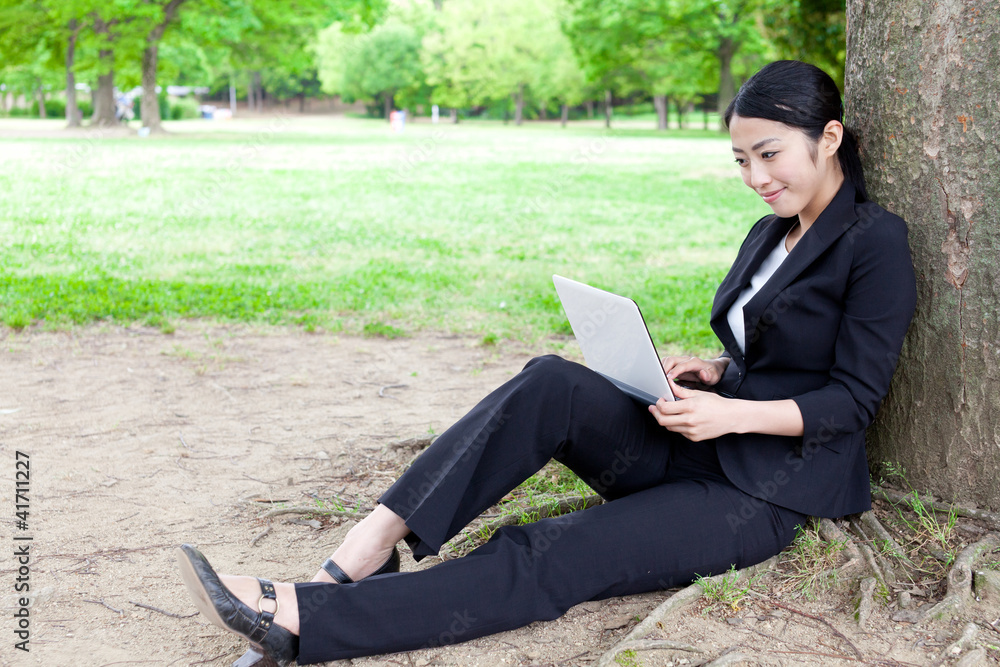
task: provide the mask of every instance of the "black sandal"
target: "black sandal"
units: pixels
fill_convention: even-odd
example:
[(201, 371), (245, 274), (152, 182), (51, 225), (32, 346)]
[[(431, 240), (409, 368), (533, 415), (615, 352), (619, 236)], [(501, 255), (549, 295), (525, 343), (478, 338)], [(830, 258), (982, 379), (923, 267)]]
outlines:
[[(231, 667), (270, 667), (269, 663), (265, 662), (265, 656), (258, 650), (250, 647), (238, 660), (233, 663)], [(401, 560), (399, 551), (395, 546), (387, 561), (374, 572), (362, 579), (400, 571)], [(331, 558), (327, 558), (321, 566), (338, 584), (355, 583)]]
[[(399, 572), (400, 568), (400, 553), (395, 546), (392, 552), (385, 563), (384, 563), (375, 571), (362, 579), (378, 576), (389, 573)], [(331, 558), (327, 558), (320, 567), (339, 584), (355, 583)]]
[[(279, 610), (273, 583), (265, 579), (257, 579), (262, 589), (256, 612), (236, 598), (223, 584), (205, 557), (193, 546), (184, 543), (179, 550), (178, 559), (182, 577), (199, 611), (217, 626), (245, 637), (251, 644), (257, 659), (245, 665), (255, 664), (259, 667), (286, 667), (294, 663), (298, 655), (299, 637), (286, 629), (273, 623), (274, 615)], [(260, 604), (266, 599), (275, 601), (275, 612), (264, 611)], [(237, 664), (244, 660), (245, 656)]]

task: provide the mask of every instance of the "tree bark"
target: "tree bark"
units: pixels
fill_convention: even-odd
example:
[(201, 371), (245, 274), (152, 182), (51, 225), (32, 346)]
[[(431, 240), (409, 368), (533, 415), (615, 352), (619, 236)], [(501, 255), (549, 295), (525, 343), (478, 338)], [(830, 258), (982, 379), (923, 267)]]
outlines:
[(514, 96), (515, 108), (515, 112), (514, 117), (515, 125), (520, 126), (523, 121), (524, 93), (524, 84), (519, 84), (518, 89)]
[(565, 128), (567, 124), (568, 120), (569, 106), (566, 104), (561, 104), (561, 127)]
[(591, 120), (594, 118), (594, 100), (588, 100), (584, 103), (587, 114), (587, 118)]
[(458, 124), (459, 120), (458, 115), (458, 109), (454, 107), (450, 109), (450, 122), (453, 124)]
[(149, 128), (150, 132), (163, 132), (156, 89), (156, 76), (158, 60), (158, 43), (148, 44), (143, 52), (141, 63), (142, 94), (140, 104), (140, 111), (142, 126)]
[(605, 128), (611, 128), (612, 112), (612, 105), (613, 99), (611, 90), (608, 88), (605, 92), (604, 112), (605, 116)]
[(66, 70), (66, 113), (67, 127), (81, 127), (81, 118), (77, 101), (75, 74), (73, 69), (75, 58), (75, 47), (79, 29), (77, 19), (71, 19), (68, 25), (69, 32), (65, 62)]
[(720, 70), (719, 88), (718, 111), (720, 115), (720, 128), (725, 129), (723, 118), (723, 114), (735, 95), (735, 84), (732, 72), (732, 60), (739, 46), (729, 37), (721, 39), (717, 54)]
[(47, 118), (47, 113), (45, 107), (45, 97), (44, 88), (40, 80), (37, 82), (36, 95), (39, 112), (39, 116), (42, 120)]
[(390, 118), (393, 107), (394, 100), (394, 96), (389, 93), (384, 93), (383, 106), (384, 119), (388, 122), (392, 119)]
[(848, 0), (847, 121), (858, 129), (864, 166), (872, 199), (907, 220), (917, 278), (918, 304), (890, 392), (869, 437), (870, 460), (876, 469), (885, 461), (901, 463), (913, 488), (937, 494), (948, 500), (1000, 509), (1000, 330), (1000, 263), (996, 254), (1000, 239), (1000, 153), (996, 139), (1000, 134), (1000, 107), (997, 103), (996, 73), (1000, 67), (1000, 17), (994, 0), (900, 0), (882, 3)]
[(264, 112), (264, 92), (262, 88), (262, 79), (260, 70), (255, 70), (252, 75), (253, 89), (255, 97), (255, 104), (257, 112)]
[[(93, 99), (93, 108), (92, 125), (107, 127), (116, 126), (114, 90), (113, 51), (109, 48), (101, 48), (99, 52), (99, 67), (98, 84)], [(108, 40), (110, 28), (106, 22), (99, 18), (94, 18), (94, 31), (102, 41)]]
[(654, 95), (653, 98), (654, 105), (657, 115), (657, 130), (668, 130), (668, 101), (666, 95)]
[(170, 0), (164, 7), (163, 20), (150, 31), (146, 39), (147, 45), (143, 52), (141, 65), (142, 73), (142, 95), (140, 105), (140, 111), (143, 127), (147, 127), (152, 132), (163, 132), (156, 86), (158, 61), (158, 46), (167, 28), (175, 18), (180, 7), (186, 0)]

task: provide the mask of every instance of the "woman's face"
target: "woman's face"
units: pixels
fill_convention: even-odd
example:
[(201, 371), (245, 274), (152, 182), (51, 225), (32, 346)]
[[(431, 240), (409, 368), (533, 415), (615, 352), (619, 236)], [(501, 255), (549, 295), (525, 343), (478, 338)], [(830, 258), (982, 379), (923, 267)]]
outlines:
[(802, 131), (779, 122), (757, 118), (749, 118), (733, 115), (729, 125), (733, 149), (744, 183), (758, 193), (779, 217), (792, 217), (797, 215), (804, 226), (810, 225), (835, 196), (844, 180), (836, 154), (842, 137), (842, 126), (837, 121), (831, 121), (817, 143), (813, 141)]

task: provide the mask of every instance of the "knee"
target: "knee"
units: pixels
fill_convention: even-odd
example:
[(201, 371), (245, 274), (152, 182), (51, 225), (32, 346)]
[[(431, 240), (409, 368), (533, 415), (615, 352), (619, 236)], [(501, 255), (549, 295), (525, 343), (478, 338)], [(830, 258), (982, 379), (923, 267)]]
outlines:
[(603, 395), (609, 388), (616, 391), (613, 385), (600, 375), (583, 365), (555, 355), (545, 355), (533, 359), (526, 364), (522, 372), (534, 391), (554, 396), (570, 397), (575, 396)]

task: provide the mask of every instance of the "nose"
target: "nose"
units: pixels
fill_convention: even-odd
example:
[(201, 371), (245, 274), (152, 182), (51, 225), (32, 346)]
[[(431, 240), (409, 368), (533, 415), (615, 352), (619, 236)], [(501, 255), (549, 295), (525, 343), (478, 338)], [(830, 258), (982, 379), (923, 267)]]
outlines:
[(755, 162), (751, 162), (750, 167), (750, 180), (749, 185), (756, 190), (760, 190), (771, 182), (771, 179), (767, 169), (764, 165)]

